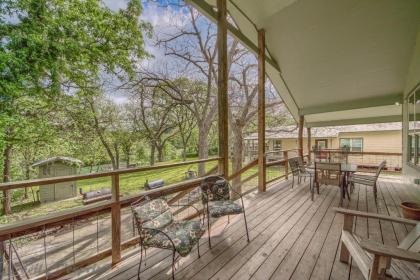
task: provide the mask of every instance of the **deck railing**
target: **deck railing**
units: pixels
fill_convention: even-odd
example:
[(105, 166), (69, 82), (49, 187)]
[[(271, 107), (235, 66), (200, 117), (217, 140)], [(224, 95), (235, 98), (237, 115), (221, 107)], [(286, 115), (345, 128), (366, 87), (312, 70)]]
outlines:
[[(199, 185), (203, 177), (192, 179), (162, 187), (154, 190), (142, 191), (136, 194), (124, 196), (120, 196), (120, 176), (125, 174), (138, 173), (162, 169), (217, 161), (222, 158), (213, 158), (176, 163), (145, 167), (123, 169), (106, 172), (50, 178), (0, 184), (0, 191), (67, 182), (106, 177), (111, 179), (112, 200), (103, 201), (90, 205), (77, 207), (37, 217), (30, 218), (0, 226), (0, 257), (2, 261), (0, 265), (0, 278), (4, 277), (3, 268), (7, 267), (9, 278), (21, 279), (30, 277), (36, 279), (55, 279), (108, 257), (112, 257), (112, 264), (117, 264), (121, 259), (121, 251), (137, 244), (138, 240), (133, 227), (133, 236), (123, 241), (121, 229), (122, 209), (126, 208), (141, 196), (146, 195), (153, 197), (167, 196), (170, 204), (174, 204), (189, 195), (191, 191)], [(54, 229), (66, 227), (70, 229), (69, 235), (73, 242), (69, 246), (71, 264), (63, 267), (56, 268), (57, 264), (49, 265), (47, 247), (47, 238), (54, 234)], [(43, 260), (44, 272), (35, 276), (29, 275), (15, 248), (16, 240), (22, 241), (22, 237), (30, 238), (34, 240), (36, 248), (43, 247)], [(96, 246), (96, 252), (76, 262), (75, 241), (75, 228), (83, 221), (88, 221), (92, 224), (96, 223), (96, 242), (92, 241)], [(99, 223), (105, 224), (109, 229), (104, 232), (111, 232), (110, 245), (104, 249), (99, 249)], [(207, 172), (207, 174), (217, 172), (217, 165)], [(174, 213), (179, 214), (186, 209), (182, 208)], [(8, 264), (3, 264), (3, 255)], [(185, 218), (194, 218), (194, 214)], [(90, 227), (95, 231), (95, 226)], [(110, 220), (110, 225), (106, 224)], [(99, 222), (101, 218), (106, 217)]]
[(387, 163), (384, 172), (398, 173), (402, 171), (402, 153), (380, 152), (373, 152), (365, 151), (361, 152), (353, 151), (349, 151), (338, 149), (321, 149), (313, 152), (315, 160), (325, 161), (332, 162), (336, 161), (337, 162), (345, 162), (357, 164), (359, 170), (367, 172), (374, 172), (377, 167), (384, 159)]

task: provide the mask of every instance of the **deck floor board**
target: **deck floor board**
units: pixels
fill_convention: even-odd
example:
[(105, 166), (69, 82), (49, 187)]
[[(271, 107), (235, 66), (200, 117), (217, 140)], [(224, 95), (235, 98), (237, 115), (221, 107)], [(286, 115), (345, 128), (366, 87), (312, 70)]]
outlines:
[[(201, 258), (198, 258), (197, 250), (193, 250), (189, 256), (178, 260), (176, 274), (176, 279), (320, 279), (348, 279), (361, 280), (363, 276), (355, 264), (347, 265), (339, 261), (340, 239), (343, 222), (343, 216), (335, 213), (332, 208), (338, 206), (340, 193), (338, 188), (333, 186), (321, 186), (320, 194), (315, 196), (315, 201), (311, 201), (308, 183), (297, 184), (292, 190), (290, 181), (279, 182), (262, 194), (252, 193), (247, 195), (245, 200), (251, 242), (247, 243), (242, 215), (231, 217), (229, 225), (223, 217), (212, 224), (212, 249), (208, 247), (207, 232), (200, 241)], [(356, 185), (350, 201), (345, 200), (342, 207), (394, 216), (402, 216), (399, 203), (412, 197), (420, 197), (420, 190), (394, 179), (380, 180), (376, 204), (372, 188)], [(398, 245), (410, 229), (398, 224), (357, 217), (355, 221), (355, 231), (360, 236), (390, 245)], [(150, 249), (147, 256), (147, 266), (142, 267), (141, 279), (171, 279), (171, 256), (170, 251)], [(91, 279), (118, 280), (137, 279), (139, 249), (135, 248), (128, 253), (129, 257), (116, 267), (90, 275)]]

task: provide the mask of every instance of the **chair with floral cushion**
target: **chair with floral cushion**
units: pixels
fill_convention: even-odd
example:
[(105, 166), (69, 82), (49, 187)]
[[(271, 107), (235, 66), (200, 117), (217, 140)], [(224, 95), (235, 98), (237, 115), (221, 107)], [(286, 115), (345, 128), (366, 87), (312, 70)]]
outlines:
[[(203, 205), (204, 205), (204, 212), (207, 217), (208, 235), (209, 242), (209, 246), (211, 249), (210, 226), (210, 218), (218, 218), (224, 216), (228, 216), (243, 213), (245, 226), (247, 237), (249, 243), (249, 236), (243, 199), (241, 194), (233, 190), (229, 182), (222, 177), (218, 176), (210, 176), (205, 178), (202, 182), (200, 187), (201, 189)], [(239, 197), (241, 202), (240, 204), (231, 200), (231, 192)]]
[[(140, 279), (140, 273), (143, 256), (143, 251), (150, 247), (164, 249), (172, 250), (172, 278), (175, 278), (174, 273), (175, 269), (176, 253), (183, 257), (187, 256), (195, 245), (197, 245), (198, 257), (200, 257), (199, 246), (199, 241), (205, 230), (205, 226), (201, 219), (199, 210), (192, 205), (183, 205), (169, 206), (166, 201), (160, 198), (151, 200), (148, 196), (143, 196), (131, 205), (131, 208), (138, 231), (140, 239), (139, 243), (141, 251), (137, 279)], [(199, 213), (199, 220), (177, 221), (174, 218), (170, 207), (179, 207), (192, 206)]]

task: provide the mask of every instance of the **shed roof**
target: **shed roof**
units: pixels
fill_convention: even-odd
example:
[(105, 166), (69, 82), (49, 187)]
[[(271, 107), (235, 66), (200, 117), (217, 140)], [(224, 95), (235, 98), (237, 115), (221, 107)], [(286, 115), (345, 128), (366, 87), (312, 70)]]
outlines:
[[(356, 132), (389, 131), (397, 131), (401, 130), (401, 123), (382, 123), (380, 124), (375, 124), (353, 125), (330, 127), (317, 127), (311, 129), (311, 137), (316, 138), (335, 138), (339, 136), (339, 133), (350, 132)], [(298, 130), (296, 126), (285, 126), (287, 127), (271, 128), (266, 129), (266, 139), (293, 139), (298, 138)], [(254, 140), (258, 138), (257, 133), (253, 133), (244, 138), (246, 140)], [(305, 128), (302, 135), (307, 138), (307, 132)]]
[(74, 158), (61, 156), (55, 156), (57, 157), (53, 157), (46, 159), (38, 161), (32, 164), (32, 167), (35, 167), (44, 165), (51, 164), (55, 162), (61, 162), (68, 165), (75, 165), (79, 166), (83, 164), (82, 161), (79, 160)]

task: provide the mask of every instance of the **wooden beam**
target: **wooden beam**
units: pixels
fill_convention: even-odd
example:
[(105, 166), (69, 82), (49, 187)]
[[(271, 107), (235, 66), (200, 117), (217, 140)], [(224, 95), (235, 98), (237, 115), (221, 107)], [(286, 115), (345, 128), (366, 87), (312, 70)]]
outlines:
[(299, 118), (299, 122), (298, 139), (298, 149), (299, 157), (301, 157), (303, 161), (303, 130), (304, 120), (304, 116), (301, 115)]
[(324, 113), (330, 112), (350, 110), (357, 109), (374, 107), (383, 106), (395, 105), (397, 103), (402, 104), (403, 100), (403, 96), (401, 92), (397, 94), (393, 94), (389, 95), (372, 97), (359, 99), (350, 100), (344, 102), (330, 103), (318, 106), (307, 107), (299, 109), (299, 114), (304, 115)]
[(266, 189), (266, 182), (265, 149), (265, 81), (266, 77), (265, 62), (265, 30), (258, 30), (258, 188), (259, 192), (264, 192)]
[(365, 118), (345, 119), (337, 120), (325, 121), (321, 121), (311, 122), (307, 120), (306, 122), (306, 126), (309, 127), (323, 127), (330, 126), (347, 125), (368, 124), (379, 123), (400, 122), (402, 121), (402, 113), (401, 115), (389, 116), (371, 117)]
[(219, 173), (227, 178), (229, 169), (229, 157), (228, 134), (228, 104), (227, 89), (228, 83), (227, 38), (227, 6), (226, 0), (217, 0), (217, 36), (218, 58), (218, 118), (219, 140), (219, 156), (222, 158), (219, 162)]
[(111, 218), (111, 222), (112, 244), (112, 264), (113, 266), (119, 263), (121, 259), (121, 206), (119, 202), (120, 198), (119, 181), (119, 175), (117, 174), (112, 176), (112, 195)]
[(309, 127), (307, 127), (307, 143), (308, 159), (309, 163), (311, 160), (311, 147), (312, 149), (311, 140), (311, 128)]

